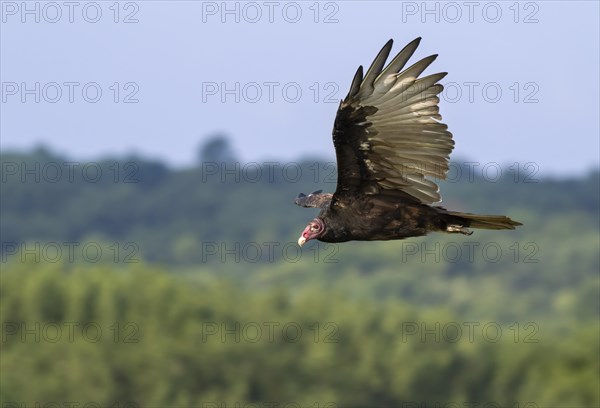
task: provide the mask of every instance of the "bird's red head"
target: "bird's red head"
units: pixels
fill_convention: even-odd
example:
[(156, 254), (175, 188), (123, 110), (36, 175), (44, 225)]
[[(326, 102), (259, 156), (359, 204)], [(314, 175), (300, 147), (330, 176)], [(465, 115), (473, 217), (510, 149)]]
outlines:
[(303, 231), (298, 241), (298, 245), (302, 247), (307, 241), (320, 237), (324, 233), (325, 229), (325, 225), (323, 221), (319, 218), (315, 218), (309, 223)]

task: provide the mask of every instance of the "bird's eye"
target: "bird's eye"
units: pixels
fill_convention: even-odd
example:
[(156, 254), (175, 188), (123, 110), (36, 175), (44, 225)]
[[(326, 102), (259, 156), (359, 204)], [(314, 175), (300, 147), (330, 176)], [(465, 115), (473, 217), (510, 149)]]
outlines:
[(310, 229), (311, 229), (311, 231), (315, 232), (319, 230), (320, 228), (317, 224), (313, 224), (315, 225), (312, 225)]

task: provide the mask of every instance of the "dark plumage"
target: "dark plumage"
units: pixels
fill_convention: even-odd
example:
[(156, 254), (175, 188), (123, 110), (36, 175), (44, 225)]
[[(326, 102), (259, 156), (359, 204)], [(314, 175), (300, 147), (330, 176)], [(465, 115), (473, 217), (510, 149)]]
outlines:
[(440, 120), (438, 95), (444, 88), (439, 82), (447, 73), (439, 73), (420, 78), (421, 73), (436, 59), (436, 55), (429, 56), (404, 69), (420, 42), (418, 37), (402, 49), (388, 65), (384, 67), (392, 47), (392, 39), (383, 47), (364, 76), (362, 66), (358, 68), (347, 96), (341, 102), (334, 122), (333, 137), (337, 160), (338, 176), (337, 188), (334, 194), (317, 191), (308, 195), (300, 194), (294, 202), (299, 206), (323, 208), (319, 216), (308, 224), (298, 241), (300, 245), (311, 239), (329, 242), (343, 242), (353, 240), (390, 240), (424, 235), (432, 231), (472, 234), (467, 228), (498, 229), (512, 229), (521, 224), (505, 216), (483, 215), (454, 212), (430, 204), (441, 201), (438, 185), (428, 178), (445, 179), (448, 168), (449, 157), (454, 145), (451, 134)]

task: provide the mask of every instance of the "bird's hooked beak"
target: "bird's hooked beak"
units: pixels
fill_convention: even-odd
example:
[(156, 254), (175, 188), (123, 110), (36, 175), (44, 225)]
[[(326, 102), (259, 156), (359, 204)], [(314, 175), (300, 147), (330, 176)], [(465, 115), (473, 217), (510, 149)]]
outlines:
[(298, 244), (301, 248), (310, 238), (310, 232), (311, 234), (310, 227), (310, 223), (304, 230), (298, 240)]

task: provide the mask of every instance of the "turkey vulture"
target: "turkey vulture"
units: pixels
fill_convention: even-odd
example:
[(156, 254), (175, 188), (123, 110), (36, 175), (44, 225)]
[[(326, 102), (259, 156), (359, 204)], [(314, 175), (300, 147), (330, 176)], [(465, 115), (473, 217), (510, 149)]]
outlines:
[(432, 204), (441, 201), (438, 185), (429, 178), (446, 179), (449, 157), (454, 145), (452, 135), (441, 121), (438, 104), (443, 87), (439, 82), (448, 73), (439, 73), (419, 78), (420, 74), (436, 59), (437, 55), (429, 56), (404, 69), (405, 65), (417, 48), (421, 38), (417, 38), (402, 49), (390, 63), (383, 68), (394, 42), (389, 39), (363, 77), (363, 66), (359, 67), (352, 81), (349, 93), (340, 103), (334, 123), (333, 138), (337, 162), (337, 188), (334, 194), (317, 191), (309, 195), (301, 194), (294, 200), (298, 206), (322, 208), (320, 214), (307, 225), (298, 241), (300, 246), (313, 239), (328, 242), (390, 240), (425, 235), (432, 231), (471, 235), (469, 228), (494, 229), (513, 229), (521, 224), (505, 216), (472, 214), (450, 211)]

